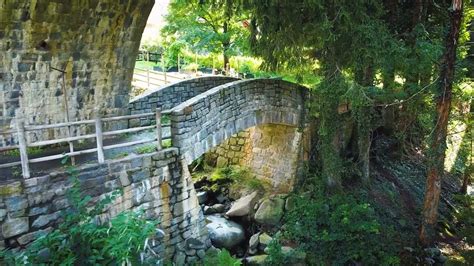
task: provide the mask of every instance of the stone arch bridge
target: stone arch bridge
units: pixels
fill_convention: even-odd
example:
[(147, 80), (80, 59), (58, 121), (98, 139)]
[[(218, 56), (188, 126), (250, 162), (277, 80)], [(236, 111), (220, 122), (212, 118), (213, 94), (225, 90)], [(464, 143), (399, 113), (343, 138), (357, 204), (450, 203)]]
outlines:
[[(210, 245), (203, 216), (187, 166), (191, 162), (205, 153), (220, 145), (236, 134), (249, 128), (271, 124), (277, 124), (292, 128), (296, 131), (305, 127), (305, 122), (307, 89), (295, 84), (276, 79), (263, 79), (237, 80), (224, 77), (204, 77), (184, 81), (161, 88), (132, 101), (129, 106), (129, 113), (142, 113), (157, 107), (170, 107), (171, 131), (173, 147), (157, 152), (109, 161), (105, 164), (90, 164), (77, 167), (84, 192), (94, 197), (100, 197), (120, 187), (125, 191), (101, 217), (105, 220), (121, 211), (144, 209), (149, 219), (161, 219), (160, 227), (165, 233), (151, 248), (163, 258), (172, 259), (179, 264), (195, 259), (191, 249), (204, 249)], [(1, 239), (5, 247), (25, 246), (42, 234), (54, 227), (58, 221), (61, 210), (69, 206), (64, 193), (71, 185), (67, 177), (67, 172), (56, 171), (46, 175), (18, 180), (12, 180), (0, 186), (0, 222), (2, 230)], [(303, 147), (301, 135), (295, 140), (281, 139), (276, 145), (280, 148), (290, 142), (295, 149), (290, 151), (298, 155)], [(134, 123), (145, 124), (155, 122), (148, 120), (139, 120)], [(192, 242), (202, 243), (202, 246), (189, 245)], [(281, 163), (277, 162), (272, 167), (278, 168)], [(288, 164), (288, 158), (284, 158), (286, 165)], [(298, 156), (292, 159), (297, 162)], [(185, 89), (189, 94), (181, 92)]]
[[(94, 108), (99, 108), (101, 114), (109, 116), (147, 112), (155, 108), (169, 109), (173, 147), (149, 154), (137, 155), (110, 161), (103, 164), (88, 164), (77, 167), (83, 192), (97, 198), (121, 187), (123, 192), (100, 218), (106, 220), (124, 210), (145, 210), (148, 219), (160, 219), (160, 227), (166, 234), (158, 234), (150, 249), (163, 258), (172, 259), (179, 265), (196, 259), (196, 252), (204, 249), (210, 245), (203, 217), (187, 166), (189, 162), (207, 152), (217, 148), (240, 131), (269, 124), (290, 126), (296, 139), (290, 143), (291, 149), (281, 150), (275, 142), (275, 154), (281, 151), (296, 154), (301, 148), (301, 137), (297, 128), (304, 128), (306, 108), (304, 104), (307, 94), (304, 88), (284, 81), (272, 79), (238, 80), (221, 77), (215, 78), (207, 77), (170, 85), (129, 103), (129, 94), (135, 59), (141, 36), (154, 0), (33, 1), (21, 0), (0, 1), (0, 129), (7, 129), (14, 125), (15, 113), (22, 113), (29, 119), (28, 124), (52, 124), (66, 121), (93, 119)], [(65, 193), (71, 185), (66, 171), (57, 170), (26, 179), (0, 180), (0, 247), (24, 247), (58, 224), (61, 211), (69, 207)], [(153, 120), (139, 119), (130, 123), (151, 124)], [(11, 141), (0, 136), (1, 147)], [(257, 146), (249, 146), (253, 153), (263, 149)], [(273, 165), (282, 164), (274, 160)], [(252, 133), (263, 135), (257, 130)]]

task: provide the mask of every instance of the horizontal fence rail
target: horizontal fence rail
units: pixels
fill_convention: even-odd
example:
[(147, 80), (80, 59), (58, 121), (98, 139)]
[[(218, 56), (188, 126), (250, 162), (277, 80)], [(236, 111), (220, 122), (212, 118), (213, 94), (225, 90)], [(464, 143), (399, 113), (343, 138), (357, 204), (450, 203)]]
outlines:
[(186, 79), (184, 76), (168, 73), (165, 71), (155, 71), (147, 69), (135, 68), (133, 76), (133, 82), (138, 86), (149, 88), (162, 86), (171, 83), (177, 82)]
[[(0, 132), (0, 134), (16, 134), (18, 139), (18, 145), (11, 145), (0, 148), (0, 152), (12, 150), (18, 150), (20, 155), (20, 161), (0, 164), (0, 168), (7, 168), (21, 165), (23, 177), (28, 179), (30, 176), (29, 164), (55, 160), (87, 154), (97, 153), (97, 160), (99, 164), (105, 163), (104, 151), (113, 149), (127, 147), (147, 143), (156, 143), (158, 151), (162, 149), (162, 139), (171, 139), (172, 136), (162, 137), (162, 127), (169, 127), (171, 124), (161, 124), (161, 116), (170, 114), (170, 110), (162, 111), (157, 107), (156, 112), (103, 118), (98, 116), (93, 120), (86, 120), (45, 125), (25, 125), (23, 118), (19, 115), (17, 119), (17, 124), (15, 129)], [(91, 125), (96, 129), (94, 133), (87, 134), (62, 138), (29, 142), (27, 136), (28, 133), (46, 129), (56, 129), (74, 126), (82, 126), (85, 125)], [(103, 132), (103, 124), (108, 122), (134, 119), (147, 118), (149, 117), (155, 117), (156, 121), (156, 125), (134, 127)], [(143, 139), (108, 145), (103, 146), (103, 141), (104, 137), (112, 136), (143, 131), (155, 129), (156, 133), (154, 138)], [(62, 143), (70, 143), (70, 152), (40, 157), (32, 159), (28, 159), (28, 148), (47, 146)], [(88, 149), (74, 151), (73, 141), (85, 140), (95, 138), (97, 147)]]

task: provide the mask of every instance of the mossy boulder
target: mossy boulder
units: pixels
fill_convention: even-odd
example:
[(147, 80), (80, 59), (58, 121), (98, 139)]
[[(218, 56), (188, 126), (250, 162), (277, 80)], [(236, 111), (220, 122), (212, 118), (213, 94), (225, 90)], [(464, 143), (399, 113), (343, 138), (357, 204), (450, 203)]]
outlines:
[(255, 256), (251, 256), (246, 258), (246, 265), (253, 266), (257, 266), (266, 264), (265, 263), (266, 258), (267, 260), (268, 255), (257, 255)]
[(284, 213), (285, 199), (282, 197), (272, 197), (264, 200), (263, 201), (256, 212), (254, 217), (256, 222), (262, 225), (274, 226), (279, 225)]

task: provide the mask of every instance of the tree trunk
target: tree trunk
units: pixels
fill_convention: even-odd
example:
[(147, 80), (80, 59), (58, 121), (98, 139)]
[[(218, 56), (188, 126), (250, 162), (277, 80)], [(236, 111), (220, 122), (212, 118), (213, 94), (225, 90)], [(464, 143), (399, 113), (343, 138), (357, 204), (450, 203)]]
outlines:
[(424, 202), (422, 214), (421, 228), (419, 237), (422, 244), (426, 246), (432, 245), (435, 237), (439, 201), (441, 190), (441, 181), (444, 171), (444, 167), (446, 144), (447, 127), (451, 105), (452, 91), (452, 86), (455, 68), (456, 52), (462, 16), (462, 0), (452, 0), (452, 8), (450, 16), (450, 26), (445, 45), (445, 51), (443, 56), (440, 74), (439, 90), (437, 95), (436, 114), (437, 118), (435, 128), (432, 136), (429, 156), (429, 162)]
[(229, 61), (229, 57), (227, 53), (228, 53), (229, 45), (228, 43), (223, 43), (223, 50), (224, 68), (226, 72), (227, 75), (228, 73), (230, 68)]
[(471, 119), (472, 119), (472, 115), (470, 114), (474, 114), (474, 106), (472, 102), (471, 101), (467, 116), (467, 122), (466, 120), (467, 125), (465, 134), (464, 138), (469, 138), (468, 143), (469, 141), (469, 148), (471, 151), (468, 155), (466, 164), (468, 164), (464, 169), (462, 186), (461, 187), (460, 192), (464, 195), (466, 195), (468, 191), (468, 186), (472, 185), (471, 184), (471, 180), (474, 169), (473, 160), (472, 156), (474, 156), (472, 153), (473, 145), (473, 134), (472, 127), (473, 123)]
[[(360, 168), (362, 174), (361, 179), (366, 184), (370, 184), (370, 156), (371, 136), (371, 132), (370, 123), (367, 121), (357, 121), (358, 125), (357, 135), (358, 157)], [(356, 79), (359, 84), (365, 87), (373, 86), (373, 82), (375, 74), (371, 66), (367, 66), (356, 71)], [(370, 107), (359, 107), (362, 108), (361, 112), (370, 113)]]
[[(230, 43), (227, 39), (222, 42), (223, 50), (224, 68), (226, 72), (227, 76), (229, 73), (230, 66), (229, 64), (228, 49), (229, 51)], [(227, 21), (224, 21), (223, 28), (223, 34), (226, 35), (228, 31), (228, 25)], [(230, 16), (226, 11), (226, 17), (228, 17)], [(227, 38), (227, 36), (224, 37)]]

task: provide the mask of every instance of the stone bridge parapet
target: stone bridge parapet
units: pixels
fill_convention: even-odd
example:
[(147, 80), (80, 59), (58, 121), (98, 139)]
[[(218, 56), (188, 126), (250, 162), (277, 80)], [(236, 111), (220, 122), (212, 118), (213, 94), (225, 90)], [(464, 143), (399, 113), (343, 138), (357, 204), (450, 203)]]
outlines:
[(296, 84), (285, 81), (273, 79), (253, 79), (249, 80), (239, 80), (216, 87), (184, 102), (172, 109), (171, 120), (172, 146), (180, 148), (180, 154), (185, 157), (185, 162), (190, 163), (235, 134), (250, 127), (266, 124), (279, 124), (299, 127), (303, 127), (306, 112), (305, 101), (307, 94), (307, 89)]

